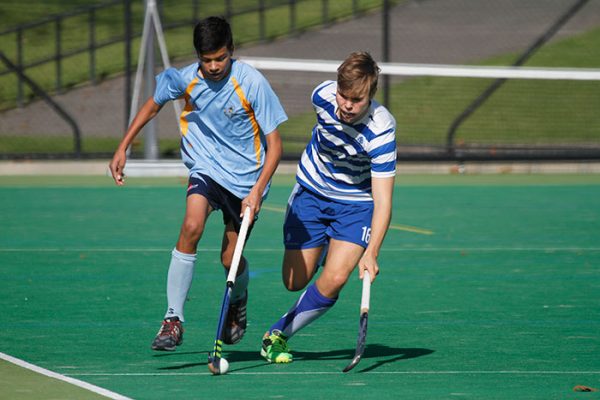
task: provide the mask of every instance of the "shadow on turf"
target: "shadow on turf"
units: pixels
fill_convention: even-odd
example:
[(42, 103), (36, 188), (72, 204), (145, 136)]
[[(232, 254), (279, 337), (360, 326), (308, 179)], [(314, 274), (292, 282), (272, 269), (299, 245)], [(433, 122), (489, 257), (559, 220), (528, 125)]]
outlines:
[[(362, 359), (379, 358), (385, 358), (387, 359), (377, 361), (372, 365), (357, 372), (366, 372), (371, 371), (383, 365), (406, 359), (415, 358), (428, 355), (434, 352), (434, 350), (419, 348), (394, 348), (379, 344), (368, 344), (365, 349)], [(349, 349), (345, 350), (338, 350), (326, 352), (295, 352), (294, 357), (296, 360), (301, 359), (311, 360), (330, 359), (345, 359), (349, 360), (353, 358), (354, 354), (354, 349)]]
[[(368, 344), (362, 357), (363, 359), (378, 358), (386, 358), (377, 361), (373, 364), (356, 372), (368, 372), (378, 368), (383, 365), (406, 359), (415, 358), (432, 354), (434, 350), (419, 348), (394, 348), (379, 344)], [(354, 355), (354, 349), (345, 349), (343, 350), (335, 350), (323, 352), (294, 352), (294, 360), (350, 360)], [(174, 353), (163, 353), (154, 355), (154, 357), (162, 357), (185, 356), (193, 355), (198, 357), (199, 362), (188, 363), (172, 366), (157, 368), (160, 370), (177, 370), (202, 366), (206, 366), (207, 362), (208, 352), (178, 352)], [(258, 351), (233, 351), (231, 352), (226, 352), (226, 357), (230, 362), (253, 361), (262, 361)], [(235, 369), (238, 370), (261, 367), (269, 364), (266, 363), (258, 365), (251, 366)]]
[(378, 360), (373, 364), (356, 372), (367, 372), (378, 368), (383, 365), (406, 359), (415, 358), (432, 354), (435, 350), (420, 348), (391, 348), (378, 344), (367, 345), (363, 358), (370, 358), (393, 357), (386, 359)]
[[(157, 368), (160, 370), (177, 370), (207, 365), (208, 355), (208, 351), (202, 352), (173, 352), (163, 353), (152, 355), (156, 358), (161, 357), (188, 356), (191, 355), (195, 356), (199, 360), (198, 362), (188, 363), (166, 367)], [(263, 361), (263, 360), (258, 351), (233, 351), (231, 352), (225, 351), (224, 354), (228, 361), (232, 362), (249, 361)], [(259, 366), (246, 367), (240, 369), (254, 368)]]

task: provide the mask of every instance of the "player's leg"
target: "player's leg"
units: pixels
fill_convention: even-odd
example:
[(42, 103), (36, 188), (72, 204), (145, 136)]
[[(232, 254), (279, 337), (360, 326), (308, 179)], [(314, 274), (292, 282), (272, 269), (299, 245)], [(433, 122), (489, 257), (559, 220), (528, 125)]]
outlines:
[(361, 257), (365, 249), (361, 246), (353, 243), (331, 238), (327, 258), (325, 262), (325, 266), (315, 283), (319, 293), (328, 298), (336, 299), (346, 283), (348, 279)]
[[(315, 195), (297, 186), (292, 193), (284, 225), (284, 243), (286, 247), (282, 269), (282, 276), (284, 284), (288, 290), (295, 291), (304, 289), (310, 282), (316, 272), (318, 264), (328, 239), (325, 233), (328, 227), (327, 216), (322, 216), (323, 204)], [(287, 341), (296, 331), (324, 313), (335, 303), (335, 299), (329, 299), (322, 296), (314, 285), (310, 285), (301, 295), (294, 305), (274, 324), (270, 327), (263, 338), (261, 355), (270, 362), (282, 363), (291, 362), (292, 358), (287, 345)]]
[(332, 204), (336, 217), (328, 227), (327, 235), (331, 237), (329, 251), (326, 261), (325, 267), (316, 282), (317, 287), (324, 296), (333, 298), (337, 297), (354, 269), (368, 244), (374, 205), (370, 202), (365, 203), (341, 204)]
[[(281, 319), (271, 326), (270, 332), (275, 330), (280, 331), (285, 338), (290, 338), (301, 329), (326, 313), (336, 302), (340, 292), (363, 252), (364, 248), (353, 243), (331, 239), (328, 253), (324, 268), (316, 282), (308, 286), (298, 300)], [(314, 254), (313, 263), (318, 259), (318, 255)], [(318, 253), (313, 249), (308, 249), (313, 253)]]
[[(249, 275), (249, 264), (247, 259), (242, 256), (238, 268), (235, 284), (231, 294), (230, 305), (224, 327), (223, 342), (227, 344), (236, 344), (241, 340), (245, 333), (247, 322), (247, 307)], [(240, 216), (242, 201), (231, 193), (220, 186), (216, 185), (219, 201), (219, 207), (222, 209), (225, 228), (222, 241), (221, 254), (221, 261), (227, 276), (233, 260), (233, 255), (238, 239), (238, 235), (241, 225), (242, 220)], [(250, 236), (254, 224), (254, 220), (249, 227), (246, 237), (246, 242)], [(255, 215), (255, 221), (259, 216)]]
[(282, 269), (282, 277), (284, 285), (289, 291), (298, 291), (304, 289), (314, 276), (323, 251), (324, 245), (318, 247), (303, 249), (289, 249), (285, 251)]
[(323, 249), (327, 246), (328, 240), (326, 233), (328, 225), (326, 221), (327, 216), (323, 216), (322, 204), (319, 198), (296, 183), (289, 198), (283, 229), (285, 250), (282, 268), (282, 277), (284, 285), (289, 291), (298, 291), (304, 289), (311, 280), (316, 272), (318, 264), (322, 262)]
[[(310, 285), (288, 312), (270, 328), (263, 341), (263, 357), (272, 362), (290, 362), (292, 358), (287, 346), (287, 340), (300, 330), (308, 325), (331, 309), (335, 303), (341, 290), (357, 264), (367, 245), (368, 237), (365, 232), (369, 232), (372, 215), (372, 204), (344, 204), (333, 202), (321, 203), (320, 209), (325, 210), (325, 214), (332, 217), (325, 232), (330, 239), (325, 265), (321, 274), (314, 284)], [(315, 261), (316, 254), (312, 254), (311, 262)], [(264, 344), (271, 345), (270, 348)]]
[[(238, 231), (231, 221), (226, 224), (222, 240), (221, 251), (221, 262), (227, 274), (233, 259), (233, 255), (238, 238)], [(238, 280), (246, 271), (248, 262), (243, 255), (238, 268), (236, 282), (236, 286), (239, 284)], [(248, 234), (245, 239), (248, 240)], [(235, 295), (235, 289), (233, 293)]]
[(175, 316), (179, 317), (182, 322), (184, 321), (183, 310), (184, 304), (191, 286), (193, 277), (197, 245), (202, 235), (208, 216), (212, 210), (205, 196), (196, 194), (192, 194), (187, 197), (186, 212), (185, 214), (176, 248), (174, 249), (167, 280), (167, 295), (169, 306), (165, 318)]
[[(321, 317), (335, 305), (340, 292), (363, 252), (364, 248), (355, 244), (331, 239), (325, 265), (318, 279), (305, 290), (293, 306), (274, 324), (270, 328), (263, 338), (263, 346), (261, 353), (269, 362), (282, 363), (287, 363), (293, 360), (287, 341), (299, 331)], [(309, 260), (311, 268), (290, 268), (291, 271), (301, 271), (300, 279), (304, 279), (307, 275), (312, 278), (311, 274), (316, 268), (316, 263), (322, 251), (322, 247), (315, 249), (307, 249), (303, 251), (305, 257), (296, 256), (304, 260)], [(293, 257), (288, 255), (288, 260)]]
[[(249, 272), (249, 264), (246, 258), (242, 256), (240, 261), (234, 286), (231, 295), (230, 305), (223, 335), (223, 341), (227, 344), (236, 344), (241, 340), (245, 333), (247, 322), (247, 306), (248, 294)], [(238, 231), (231, 221), (226, 226), (222, 242), (221, 261), (225, 269), (225, 275), (227, 275), (232, 262), (234, 249), (238, 239)]]
[(155, 350), (173, 351), (183, 340), (184, 305), (193, 279), (196, 257), (196, 248), (205, 226), (206, 220), (212, 209), (206, 197), (198, 193), (188, 191), (186, 206), (186, 211), (176, 247), (172, 252), (167, 278), (167, 297), (168, 307), (161, 326), (151, 346)]
[(209, 203), (208, 199), (204, 195), (196, 193), (188, 194), (186, 205), (186, 211), (180, 232), (176, 247), (177, 250), (183, 253), (190, 254), (196, 253), (197, 245), (203, 233), (207, 219), (213, 209)]

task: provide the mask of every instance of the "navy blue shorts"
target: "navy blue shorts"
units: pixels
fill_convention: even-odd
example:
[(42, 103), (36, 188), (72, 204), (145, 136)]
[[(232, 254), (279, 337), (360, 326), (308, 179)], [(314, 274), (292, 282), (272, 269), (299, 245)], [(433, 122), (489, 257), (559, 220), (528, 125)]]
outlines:
[[(209, 177), (205, 175), (199, 174), (199, 177), (190, 177), (187, 190), (187, 196), (194, 194), (198, 194), (204, 196), (208, 201), (211, 207), (215, 210), (221, 210), (223, 215), (223, 223), (226, 225), (232, 222), (237, 233), (241, 225), (241, 218), (240, 216), (242, 199), (240, 199)], [(248, 238), (253, 225), (251, 223), (248, 232)], [(256, 214), (255, 220), (259, 217)]]
[(344, 203), (332, 200), (310, 191), (296, 184), (290, 198), (283, 229), (285, 249), (300, 249), (320, 247), (326, 244), (329, 238), (354, 243), (366, 248), (370, 238), (372, 216), (374, 207), (373, 202), (366, 202)]

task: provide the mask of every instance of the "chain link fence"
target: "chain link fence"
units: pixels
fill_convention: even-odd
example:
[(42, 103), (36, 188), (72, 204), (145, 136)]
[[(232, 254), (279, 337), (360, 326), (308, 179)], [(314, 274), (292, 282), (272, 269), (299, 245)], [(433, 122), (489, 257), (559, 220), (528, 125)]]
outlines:
[[(491, 65), (511, 66), (546, 36), (521, 65), (528, 67), (573, 68), (596, 69), (600, 67), (600, 0), (578, 1), (550, 0), (410, 0), (403, 1), (359, 0), (272, 0), (186, 1), (164, 0), (158, 3), (170, 56), (175, 67), (195, 61), (191, 35), (194, 21), (208, 15), (226, 15), (233, 25), (238, 58), (267, 57), (342, 61), (352, 50), (368, 50), (377, 60), (395, 63)], [(0, 62), (0, 158), (22, 158), (109, 157), (123, 133), (128, 119), (132, 73), (140, 43), (144, 6), (142, 1), (115, 0), (0, 31), (1, 50), (14, 68)], [(475, 128), (469, 128), (474, 118), (458, 128), (454, 136), (456, 144), (469, 146), (469, 142), (489, 148), (525, 144), (530, 158), (535, 158), (535, 149), (553, 148), (550, 158), (597, 158), (597, 152), (571, 151), (561, 154), (560, 150), (576, 148), (595, 149), (600, 145), (600, 122), (594, 111), (598, 106), (597, 84), (548, 84), (546, 88), (526, 87), (511, 95), (509, 81), (486, 101), (486, 108), (473, 112), (480, 119)], [(445, 146), (449, 127), (494, 81), (482, 81), (474, 88), (465, 83), (443, 84), (439, 79), (429, 77), (413, 78), (397, 76), (384, 81), (377, 99), (386, 102), (398, 121), (400, 154), (410, 158), (431, 159)], [(312, 88), (322, 80), (336, 78), (330, 73), (264, 71), (292, 119), (281, 128), (284, 137), (287, 157), (295, 158), (306, 141), (313, 123), (309, 98)], [(175, 158), (179, 156), (178, 122), (172, 112), (165, 110), (158, 117), (160, 158)], [(530, 117), (528, 124), (520, 124), (523, 118), (510, 113), (490, 120), (500, 98)], [(14, 69), (33, 82), (75, 121), (80, 137), (75, 139), (73, 126)], [(535, 129), (550, 114), (560, 121), (580, 121), (579, 125), (570, 123), (559, 129)], [(529, 108), (522, 91), (538, 91), (536, 107)], [(143, 157), (143, 140), (134, 145), (133, 157)], [(497, 126), (510, 126), (512, 140)], [(435, 106), (444, 98), (451, 108)], [(555, 105), (543, 105), (554, 98)], [(539, 109), (560, 110), (541, 113)], [(493, 158), (496, 153), (482, 153)], [(476, 135), (464, 128), (477, 130)]]

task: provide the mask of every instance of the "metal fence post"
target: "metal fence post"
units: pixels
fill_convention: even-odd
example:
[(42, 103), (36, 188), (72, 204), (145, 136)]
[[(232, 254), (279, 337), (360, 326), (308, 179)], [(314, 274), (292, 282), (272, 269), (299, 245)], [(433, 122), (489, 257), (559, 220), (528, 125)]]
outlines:
[[(17, 66), (20, 71), (24, 72), (23, 69), (23, 31), (21, 27), (18, 27), (17, 32), (16, 38), (17, 42)], [(23, 79), (21, 75), (17, 73), (17, 103), (18, 107), (23, 107), (24, 102)]]
[(55, 49), (56, 55), (55, 53), (56, 67), (56, 91), (61, 94), (62, 84), (62, 80), (61, 73), (62, 75), (61, 43), (61, 18), (59, 15), (55, 20)]
[[(145, 73), (144, 96), (144, 100), (154, 95), (155, 75), (155, 27), (152, 17), (148, 21), (148, 35), (146, 45), (146, 60), (145, 65), (146, 69)], [(158, 149), (157, 126), (157, 121), (153, 119), (146, 124), (144, 131), (144, 155), (145, 159), (158, 159), (159, 152)], [(148, 12), (148, 8), (153, 0), (146, 0), (146, 12)], [(154, 12), (158, 12), (157, 7)], [(156, 7), (156, 3), (154, 3), (154, 7)]]
[[(382, 25), (382, 58), (383, 62), (390, 62), (389, 51), (389, 38), (390, 34), (389, 23), (389, 0), (383, 0)], [(382, 78), (383, 78), (383, 103), (386, 108), (389, 108), (390, 100), (390, 95), (389, 91), (390, 87), (390, 80), (389, 75), (384, 74)]]
[(125, 54), (124, 53), (125, 61), (125, 102), (125, 132), (129, 125), (130, 118), (131, 94), (131, 69), (132, 65), (131, 58), (132, 26), (131, 9), (131, 0), (124, 0), (124, 4), (125, 42), (124, 46)]
[(289, 0), (289, 6), (290, 26), (290, 33), (292, 34), (296, 34), (296, 0)]
[(231, 24), (232, 11), (232, 7), (231, 0), (225, 0), (225, 17), (227, 21)]
[(89, 17), (89, 74), (91, 83), (94, 85), (97, 83), (96, 78), (96, 70), (95, 37), (95, 9), (91, 7)]
[(265, 39), (265, 7), (264, 0), (259, 0), (258, 6), (259, 18), (259, 39), (262, 43)]
[(62, 19), (60, 16), (56, 18), (55, 26), (56, 54), (56, 92), (61, 94), (62, 90), (62, 67), (61, 44), (62, 28), (61, 23)]
[(192, 6), (193, 8), (192, 16), (194, 25), (199, 21), (198, 15), (199, 11), (199, 0), (193, 0)]

